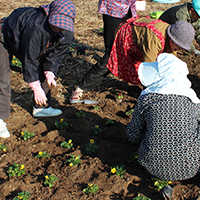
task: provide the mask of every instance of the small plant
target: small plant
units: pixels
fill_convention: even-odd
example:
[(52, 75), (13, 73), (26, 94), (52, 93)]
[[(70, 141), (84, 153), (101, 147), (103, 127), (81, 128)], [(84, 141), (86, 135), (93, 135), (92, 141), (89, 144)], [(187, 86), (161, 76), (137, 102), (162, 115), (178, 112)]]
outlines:
[(123, 93), (121, 92), (117, 92), (116, 94), (116, 98), (119, 99), (123, 99)]
[(9, 167), (8, 171), (7, 172), (9, 175), (9, 177), (14, 176), (18, 176), (18, 177), (22, 175), (23, 174), (25, 174), (25, 170), (24, 167), (26, 167), (22, 164), (19, 164), (13, 163), (13, 166)]
[(187, 51), (186, 54), (188, 55), (192, 54), (191, 53)]
[(97, 30), (98, 32), (102, 32), (103, 34), (104, 28), (102, 27)]
[(110, 125), (114, 124), (114, 121), (110, 119), (107, 119), (105, 124), (108, 125)]
[(40, 151), (37, 153), (39, 154), (34, 157), (41, 158), (50, 158), (50, 154), (48, 154), (45, 150), (44, 152)]
[(15, 66), (22, 66), (22, 64), (19, 59), (18, 59), (14, 56), (13, 55), (12, 61), (12, 65)]
[(71, 158), (66, 160), (68, 163), (69, 161), (69, 166), (72, 166), (70, 167), (77, 165), (82, 164), (80, 160), (80, 156), (69, 155), (71, 156)]
[(64, 141), (59, 145), (64, 148), (71, 149), (73, 146), (72, 140), (70, 138), (67, 143), (67, 141)]
[(102, 129), (98, 126), (100, 125), (94, 125), (96, 126), (92, 127), (92, 129), (95, 135), (97, 135), (102, 132)]
[(142, 196), (139, 194), (138, 197), (133, 198), (132, 200), (150, 200), (152, 199)]
[(122, 166), (118, 166), (111, 168), (111, 169), (110, 173), (113, 174), (119, 175), (119, 176), (123, 178), (123, 175), (126, 170), (123, 168), (125, 167), (123, 164)]
[(23, 191), (17, 194), (19, 195), (15, 197), (14, 196), (13, 200), (28, 200), (28, 198), (32, 198), (30, 196), (30, 192), (29, 191), (25, 192), (27, 191)]
[(93, 193), (97, 193), (99, 189), (97, 184), (88, 184), (88, 186), (82, 190), (84, 191), (83, 192), (87, 193), (85, 194)]
[(97, 105), (93, 105), (94, 110), (98, 111), (99, 109), (100, 111), (101, 107)]
[(53, 185), (52, 183), (54, 183), (58, 178), (53, 174), (51, 175), (47, 175), (45, 176), (45, 180), (44, 184), (49, 186), (50, 187), (54, 186)]
[(83, 111), (78, 111), (80, 112), (76, 112), (76, 117), (79, 117), (80, 118), (85, 116), (85, 112)]
[(6, 146), (0, 143), (0, 151), (2, 151), (6, 152), (8, 150)]
[(126, 115), (132, 115), (132, 114), (134, 111), (134, 109), (130, 109), (130, 110), (126, 112)]
[(70, 47), (69, 50), (71, 52), (78, 50), (85, 49), (86, 47), (80, 44), (73, 43)]
[(138, 164), (137, 159), (138, 159), (137, 152), (135, 152), (130, 155), (130, 159), (128, 161), (129, 163), (133, 163), (134, 165)]
[(56, 119), (55, 123), (56, 127), (61, 130), (65, 129), (63, 128), (68, 128), (68, 123), (63, 120), (65, 119), (61, 118), (58, 122)]
[(23, 131), (21, 133), (21, 137), (25, 142), (28, 138), (29, 139), (35, 136), (35, 133), (28, 132), (27, 130)]
[(86, 145), (86, 148), (85, 149), (87, 154), (91, 154), (89, 155), (96, 153), (96, 151), (99, 147), (100, 146), (96, 145), (95, 141), (92, 139), (90, 139), (90, 143)]
[(171, 181), (167, 181), (156, 179), (155, 178), (154, 187), (155, 185), (157, 189), (162, 189), (163, 187), (172, 183)]

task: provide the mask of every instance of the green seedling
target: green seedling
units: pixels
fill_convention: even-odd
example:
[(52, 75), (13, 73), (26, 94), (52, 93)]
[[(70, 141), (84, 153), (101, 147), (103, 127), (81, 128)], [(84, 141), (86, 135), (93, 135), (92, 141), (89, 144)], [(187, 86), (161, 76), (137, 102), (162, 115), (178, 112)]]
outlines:
[(104, 28), (102, 27), (97, 30), (99, 32), (103, 32), (104, 30)]
[(130, 110), (126, 112), (126, 115), (132, 115), (132, 114), (134, 111), (134, 109), (130, 109)]
[(1, 143), (0, 144), (0, 151), (6, 152), (8, 150), (6, 146)]
[(94, 110), (98, 111), (99, 109), (100, 111), (101, 107), (97, 105), (93, 105)]
[(122, 99), (123, 97), (123, 93), (121, 92), (117, 92), (116, 95), (117, 100), (118, 99)]
[(82, 190), (84, 191), (83, 192), (87, 193), (85, 194), (93, 193), (97, 193), (99, 189), (97, 184), (88, 184), (88, 186)]
[(155, 178), (154, 186), (156, 186), (156, 188), (160, 190), (161, 189), (165, 186), (171, 184), (172, 182), (171, 181), (167, 181), (156, 179)]
[(17, 59), (14, 55), (11, 62), (13, 66), (22, 66), (22, 64), (19, 59)]
[(67, 143), (67, 141), (64, 141), (59, 145), (64, 148), (71, 149), (73, 146), (72, 140), (70, 138)]
[(96, 125), (90, 129), (94, 130), (93, 131), (95, 135), (97, 135), (102, 132), (102, 129), (98, 126), (100, 125)]
[(68, 128), (68, 123), (63, 120), (65, 119), (61, 118), (58, 122), (56, 119), (55, 123), (56, 127), (61, 130), (65, 129), (63, 128)]
[(80, 117), (85, 117), (85, 112), (83, 111), (78, 111), (80, 112), (76, 112), (76, 117), (82, 118)]
[(152, 199), (139, 195), (137, 195), (139, 196), (132, 199), (133, 200), (150, 200)]
[(28, 139), (33, 138), (35, 135), (35, 133), (28, 132), (27, 130), (23, 131), (21, 133), (21, 138), (25, 141)]
[(15, 176), (19, 176), (18, 177), (22, 175), (23, 174), (25, 174), (25, 170), (24, 167), (26, 167), (22, 164), (19, 164), (13, 163), (13, 166), (9, 167), (8, 171), (7, 172), (9, 175), (9, 177)]
[(125, 172), (127, 171), (124, 169), (125, 167), (123, 164), (122, 166), (118, 166), (111, 168), (111, 169), (110, 173), (113, 174), (119, 175), (119, 176), (123, 178), (124, 171)]
[(77, 165), (82, 164), (80, 160), (80, 156), (69, 155), (71, 156), (71, 158), (66, 160), (68, 163), (69, 161), (69, 166), (72, 166), (70, 167)]
[(137, 159), (138, 159), (137, 152), (135, 152), (130, 155), (130, 159), (127, 161), (130, 163), (134, 163), (132, 164), (137, 165), (138, 164)]
[(15, 200), (28, 200), (28, 198), (32, 198), (30, 196), (30, 192), (29, 191), (25, 192), (27, 191), (23, 191), (19, 193), (18, 194), (17, 196), (12, 199)]
[(96, 145), (96, 142), (92, 139), (90, 139), (90, 143), (86, 145), (86, 149), (85, 147), (86, 153), (91, 155), (96, 153), (96, 151), (99, 147), (100, 146)]
[(108, 125), (110, 125), (114, 124), (114, 121), (110, 119), (107, 119), (105, 124)]
[(39, 154), (34, 157), (41, 158), (50, 158), (50, 154), (48, 154), (45, 150), (44, 152), (40, 151), (37, 153)]
[(50, 187), (52, 187), (54, 182), (58, 179), (54, 174), (50, 175), (46, 175), (45, 177), (45, 180), (44, 185), (46, 185)]

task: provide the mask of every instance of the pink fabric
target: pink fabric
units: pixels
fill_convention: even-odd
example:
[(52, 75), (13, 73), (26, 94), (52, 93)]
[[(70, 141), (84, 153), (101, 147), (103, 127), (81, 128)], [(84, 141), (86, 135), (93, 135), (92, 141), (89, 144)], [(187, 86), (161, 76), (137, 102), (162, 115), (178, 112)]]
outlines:
[(132, 13), (132, 17), (136, 17), (137, 15), (136, 6), (135, 4), (136, 0), (99, 0), (98, 7), (98, 11), (99, 13), (108, 15), (114, 17), (119, 18), (123, 18), (128, 13), (129, 9), (130, 9)]
[(35, 81), (27, 84), (31, 87), (31, 88), (34, 93), (34, 99), (36, 103), (36, 104), (41, 105), (46, 105), (47, 99), (47, 98), (43, 89), (42, 89), (40, 81), (38, 80), (39, 81)]
[(154, 25), (159, 20), (155, 20), (151, 23), (141, 23), (135, 22), (135, 18), (129, 18), (121, 27), (116, 34), (111, 53), (109, 58), (108, 63), (106, 66), (114, 75), (122, 79), (127, 82), (135, 84), (141, 84), (141, 83), (138, 76), (138, 70), (139, 66), (143, 60), (143, 52), (139, 49), (138, 49), (133, 40), (132, 33), (132, 27), (133, 25), (140, 26), (144, 27), (144, 26), (148, 28), (154, 32), (160, 40), (162, 45), (162, 52), (164, 49), (165, 43), (165, 39), (161, 32), (157, 29), (156, 29)]
[(46, 71), (44, 72), (47, 82), (48, 86), (51, 86), (52, 85), (56, 87), (57, 85), (55, 79), (54, 80), (55, 76), (54, 73), (50, 71)]

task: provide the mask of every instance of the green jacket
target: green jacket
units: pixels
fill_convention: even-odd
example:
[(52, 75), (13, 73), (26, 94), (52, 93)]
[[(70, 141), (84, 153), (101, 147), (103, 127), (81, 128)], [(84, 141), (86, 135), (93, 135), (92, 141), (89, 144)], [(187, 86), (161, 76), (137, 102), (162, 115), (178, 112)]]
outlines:
[[(183, 20), (181, 21), (186, 21), (192, 25), (194, 27), (195, 31), (195, 38), (198, 44), (200, 44), (200, 19), (196, 20), (198, 21), (193, 21), (193, 20), (189, 11), (190, 10), (192, 6), (191, 3), (186, 3), (184, 4), (172, 7), (167, 10), (161, 15), (159, 19), (170, 24), (174, 24), (178, 21)], [(196, 49), (194, 45), (192, 43), (191, 45), (191, 52), (194, 52)]]

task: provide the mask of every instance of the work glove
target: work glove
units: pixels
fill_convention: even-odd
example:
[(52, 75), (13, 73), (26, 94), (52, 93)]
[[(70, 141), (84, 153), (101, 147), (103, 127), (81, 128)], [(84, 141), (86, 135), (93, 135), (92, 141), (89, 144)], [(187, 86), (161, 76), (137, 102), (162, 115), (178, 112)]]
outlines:
[(55, 76), (54, 73), (50, 71), (45, 71), (44, 73), (46, 78), (48, 87), (51, 88), (51, 86), (55, 86), (55, 88), (57, 84), (56, 83), (55, 78), (54, 80)]
[(38, 81), (40, 80), (36, 81), (28, 83), (28, 84), (31, 88), (34, 93), (34, 99), (36, 103), (37, 104), (41, 106), (43, 105), (47, 106), (47, 98), (43, 89), (42, 89), (40, 81)]
[(196, 55), (200, 55), (200, 51), (199, 50), (195, 50), (194, 53)]

